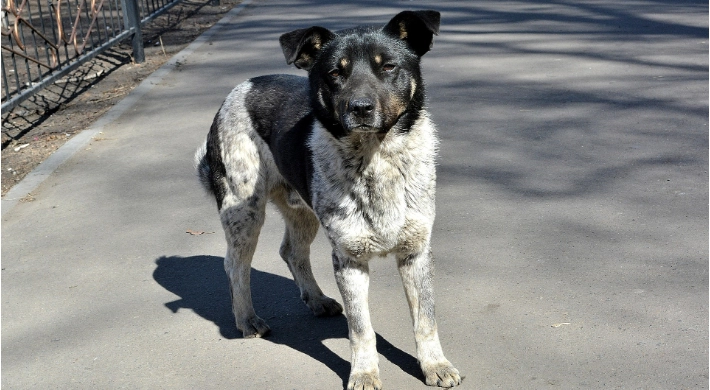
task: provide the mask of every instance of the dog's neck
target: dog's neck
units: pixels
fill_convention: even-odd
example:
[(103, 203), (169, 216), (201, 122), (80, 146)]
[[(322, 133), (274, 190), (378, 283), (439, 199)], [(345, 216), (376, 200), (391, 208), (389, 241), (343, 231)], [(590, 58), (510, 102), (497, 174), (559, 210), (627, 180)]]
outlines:
[(416, 120), (408, 131), (398, 131), (397, 127), (385, 133), (370, 133), (354, 132), (344, 136), (336, 137), (324, 126), (318, 126), (314, 131), (318, 133), (316, 137), (310, 137), (309, 146), (314, 156), (324, 163), (336, 165), (347, 171), (347, 175), (356, 175), (365, 174), (373, 161), (380, 163), (385, 162), (397, 165), (402, 164), (413, 153), (420, 149), (425, 150), (424, 155), (433, 158), (437, 148), (437, 144), (434, 127), (424, 109), (418, 113)]

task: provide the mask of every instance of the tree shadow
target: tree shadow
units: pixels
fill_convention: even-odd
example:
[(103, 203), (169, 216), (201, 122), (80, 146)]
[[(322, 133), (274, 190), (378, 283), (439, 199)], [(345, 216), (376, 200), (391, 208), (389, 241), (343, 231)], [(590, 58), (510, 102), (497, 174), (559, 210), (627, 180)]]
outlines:
[[(336, 354), (323, 344), (324, 340), (337, 338), (348, 339), (347, 319), (342, 315), (331, 317), (315, 317), (299, 298), (299, 290), (291, 279), (258, 270), (252, 268), (251, 279), (253, 301), (255, 310), (271, 326), (271, 332), (266, 339), (274, 343), (287, 346), (318, 360), (338, 375), (342, 380), (345, 388), (349, 375), (350, 363)], [(179, 296), (177, 300), (165, 303), (166, 307), (174, 313), (181, 309), (188, 309), (216, 325), (224, 338), (229, 339), (241, 338), (241, 332), (237, 330), (231, 310), (231, 300), (227, 276), (223, 268), (223, 258), (214, 256), (194, 256), (190, 257), (164, 256), (156, 260), (157, 267), (153, 274), (154, 280), (169, 291)], [(377, 333), (377, 349), (381, 355), (404, 371), (423, 382), (425, 379), (419, 368), (416, 358), (393, 345)]]

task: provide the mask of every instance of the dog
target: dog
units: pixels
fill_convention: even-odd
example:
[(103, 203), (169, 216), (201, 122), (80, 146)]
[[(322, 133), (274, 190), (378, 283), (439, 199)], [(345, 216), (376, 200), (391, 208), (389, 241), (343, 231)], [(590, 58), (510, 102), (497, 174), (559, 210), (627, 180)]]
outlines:
[(196, 168), (202, 184), (215, 198), (228, 246), (224, 266), (229, 278), (235, 324), (245, 338), (265, 336), (271, 329), (254, 311), (250, 288), (251, 261), (265, 216), (266, 201), (271, 200), (283, 215), (286, 226), (280, 252), (300, 290), (300, 297), (316, 316), (339, 315), (344, 309), (336, 300), (324, 295), (313, 276), (309, 258), (310, 246), (321, 224), (332, 246), (332, 264), (347, 318), (352, 358), (347, 389), (381, 389), (375, 335), (368, 310), (369, 260), (391, 254), (396, 259), (413, 321), (418, 361), (429, 386), (454, 387), (462, 382), (458, 371), (445, 357), (440, 344), (434, 312), (432, 255), (430, 241), (435, 214), (435, 161), (438, 145), (435, 127), (425, 107), (425, 91), (420, 68), (421, 57), (429, 51), (440, 26), (440, 14), (435, 11), (401, 11), (382, 28), (360, 27), (334, 32), (317, 25), (283, 34), (279, 39), (287, 63), (307, 71), (309, 76), (271, 75), (252, 78), (231, 91), (216, 115), (205, 142), (196, 155)]

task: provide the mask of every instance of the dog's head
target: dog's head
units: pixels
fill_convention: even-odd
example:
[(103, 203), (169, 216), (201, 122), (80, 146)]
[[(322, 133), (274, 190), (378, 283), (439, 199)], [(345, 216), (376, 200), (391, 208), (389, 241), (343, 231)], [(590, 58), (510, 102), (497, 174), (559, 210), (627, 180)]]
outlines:
[(420, 71), (420, 58), (431, 48), (434, 34), (439, 34), (440, 14), (435, 11), (403, 11), (382, 28), (361, 27), (335, 32), (316, 26), (287, 33), (279, 38), (287, 62), (309, 72), (313, 107), (316, 115), (326, 128), (337, 138), (356, 132), (384, 134), (394, 128), (405, 130), (416, 120), (424, 103), (424, 91)]

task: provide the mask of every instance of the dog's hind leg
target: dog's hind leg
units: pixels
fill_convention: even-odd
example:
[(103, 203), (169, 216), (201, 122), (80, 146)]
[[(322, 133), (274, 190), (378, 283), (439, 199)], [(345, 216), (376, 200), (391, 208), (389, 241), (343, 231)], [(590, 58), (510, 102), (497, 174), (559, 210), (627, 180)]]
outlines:
[(300, 199), (294, 190), (284, 187), (280, 187), (273, 191), (271, 196), (274, 203), (279, 209), (285, 222), (285, 231), (280, 250), (281, 257), (287, 264), (300, 291), (300, 297), (316, 316), (332, 316), (342, 313), (343, 308), (337, 301), (323, 294), (314, 277), (310, 262), (310, 246), (316, 236), (319, 226), (319, 222), (315, 215)]
[(420, 253), (397, 256), (398, 267), (403, 283), (413, 321), (418, 361), (426, 379), (426, 384), (430, 386), (438, 386), (447, 388), (455, 386), (461, 383), (461, 378), (459, 372), (445, 357), (440, 344), (435, 316), (434, 296), (432, 275), (433, 271), (433, 263), (430, 250), (427, 248)]
[(224, 145), (223, 158), (225, 177), (217, 182), (223, 195), (220, 205), (220, 216), (228, 247), (224, 262), (225, 270), (229, 278), (232, 301), (232, 307), (238, 329), (242, 331), (244, 338), (261, 337), (271, 331), (264, 321), (256, 315), (253, 307), (250, 284), (251, 264), (260, 231), (265, 219), (265, 210), (268, 199), (271, 157), (266, 147), (255, 134), (244, 131), (238, 126), (232, 126), (233, 131), (225, 131), (222, 135)]
[(224, 207), (220, 213), (228, 246), (227, 253), (224, 260), (224, 267), (229, 279), (232, 302), (232, 308), (235, 318), (237, 327), (243, 334), (244, 338), (262, 337), (267, 334), (270, 330), (265, 321), (256, 315), (253, 307), (250, 284), (251, 262), (257, 243), (259, 233), (264, 221), (266, 196), (253, 195), (232, 206)]

